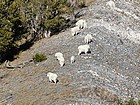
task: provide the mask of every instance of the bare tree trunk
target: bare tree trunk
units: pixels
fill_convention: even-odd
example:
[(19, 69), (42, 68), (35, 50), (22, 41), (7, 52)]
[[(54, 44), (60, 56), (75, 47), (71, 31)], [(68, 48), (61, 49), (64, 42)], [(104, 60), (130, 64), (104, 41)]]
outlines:
[(44, 34), (45, 38), (49, 38), (51, 36), (51, 32), (48, 28), (47, 32), (46, 30)]
[(28, 60), (16, 65), (10, 65), (10, 63), (7, 59), (5, 62), (5, 67), (9, 69), (20, 68), (22, 68), (29, 64), (29, 63), (33, 61), (31, 58), (30, 60)]
[(68, 0), (68, 2), (69, 2), (71, 7), (76, 8), (77, 6), (77, 1), (79, 0)]

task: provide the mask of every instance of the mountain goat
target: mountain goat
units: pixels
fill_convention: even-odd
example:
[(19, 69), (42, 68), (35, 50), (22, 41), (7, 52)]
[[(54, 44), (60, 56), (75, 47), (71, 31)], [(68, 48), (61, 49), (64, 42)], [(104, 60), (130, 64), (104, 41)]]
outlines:
[(92, 42), (93, 37), (92, 36), (91, 34), (87, 34), (84, 38), (84, 42), (88, 44), (88, 43)]
[(87, 24), (86, 20), (82, 19), (76, 22), (76, 26), (80, 27), (78, 28), (81, 29), (87, 28)]
[(71, 56), (70, 60), (71, 62), (71, 64), (75, 62), (75, 56)]
[(63, 58), (63, 54), (61, 52), (57, 52), (56, 54), (55, 52), (55, 57), (57, 57), (57, 60), (61, 59), (62, 56)]
[(60, 67), (64, 66), (65, 62), (64, 57), (60, 57), (62, 58), (59, 58), (59, 61)]
[(83, 51), (85, 54), (88, 53), (90, 50), (90, 46), (88, 45), (81, 45), (79, 46), (78, 47), (79, 52), (78, 55), (80, 55)]
[(79, 27), (76, 26), (76, 27), (71, 28), (72, 37), (73, 36), (74, 36), (78, 34), (80, 30)]
[(111, 9), (113, 10), (117, 7), (115, 7), (115, 3), (111, 0), (107, 2), (106, 5), (107, 6)]
[(49, 82), (52, 82), (57, 83), (58, 80), (57, 79), (58, 75), (57, 77), (57, 74), (49, 72), (47, 74), (48, 79), (49, 77)]
[(58, 62), (59, 60), (60, 67), (64, 66), (65, 62), (64, 64), (65, 61), (62, 53), (61, 52), (57, 52), (56, 54), (55, 52), (55, 57), (57, 57)]

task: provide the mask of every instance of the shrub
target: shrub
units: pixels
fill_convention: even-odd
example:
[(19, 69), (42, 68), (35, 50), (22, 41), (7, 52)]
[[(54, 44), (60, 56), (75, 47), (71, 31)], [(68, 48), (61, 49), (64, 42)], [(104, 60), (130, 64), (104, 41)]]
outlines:
[(117, 105), (140, 105), (140, 100), (136, 101), (135, 100), (133, 96), (130, 96), (132, 97), (128, 100), (124, 102), (120, 101), (119, 101)]
[(81, 8), (86, 7), (85, 1), (83, 0), (82, 0), (78, 2), (78, 7)]
[(33, 57), (34, 62), (39, 62), (43, 61), (47, 59), (45, 55), (41, 53), (36, 53)]

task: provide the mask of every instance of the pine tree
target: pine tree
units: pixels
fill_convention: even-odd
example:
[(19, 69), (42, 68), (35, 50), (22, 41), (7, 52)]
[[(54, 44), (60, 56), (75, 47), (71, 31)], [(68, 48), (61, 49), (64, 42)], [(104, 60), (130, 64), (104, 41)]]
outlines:
[(20, 7), (21, 7), (21, 11), (23, 18), (24, 22), (28, 28), (29, 31), (30, 29), (29, 33), (32, 37), (34, 40), (39, 39), (43, 35), (46, 30), (51, 30), (52, 34), (53, 33), (60, 31), (66, 24), (66, 22), (65, 19), (60, 15), (62, 15), (64, 11), (63, 8), (67, 7), (67, 0), (39, 0), (29, 1), (25, 2), (25, 0), (21, 0)]
[(19, 46), (16, 43), (16, 41), (20, 39), (22, 37), (23, 29), (24, 31), (22, 24), (21, 19), (20, 21), (19, 10), (18, 1), (14, 0), (10, 1), (12, 0), (0, 0), (0, 61), (1, 61), (10, 57), (11, 57), (11, 55), (15, 52), (13, 52), (14, 50), (12, 49), (15, 49)]
[(27, 39), (27, 42), (33, 42), (40, 39), (48, 29), (53, 34), (59, 32), (68, 24), (64, 17), (61, 15), (64, 15), (70, 12), (74, 9), (71, 9), (68, 4), (68, 0), (0, 0), (0, 62), (6, 59), (8, 59), (12, 57), (16, 52), (16, 51), (20, 45), (21, 46), (18, 42), (21, 40), (22, 40), (23, 37)]

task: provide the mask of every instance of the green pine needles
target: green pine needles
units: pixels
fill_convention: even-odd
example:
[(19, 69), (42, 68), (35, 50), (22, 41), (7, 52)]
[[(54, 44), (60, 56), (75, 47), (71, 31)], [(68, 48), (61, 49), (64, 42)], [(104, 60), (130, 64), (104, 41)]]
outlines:
[(41, 53), (37, 53), (32, 57), (34, 61), (35, 62), (39, 62), (43, 61), (47, 59), (45, 55)]
[[(69, 26), (69, 23), (68, 22), (64, 17), (73, 13), (73, 9), (75, 8), (70, 7), (68, 0), (11, 0), (0, 0), (0, 62), (2, 62), (6, 60), (8, 60), (16, 54), (18, 54), (17, 51), (19, 51), (19, 52), (23, 50), (20, 46), (22, 46), (21, 44), (26, 45), (25, 43), (29, 42), (33, 43), (37, 40), (42, 39), (40, 38), (44, 37), (44, 33), (48, 30), (52, 31), (51, 32), (51, 35), (55, 34), (61, 31), (68, 26)], [(81, 4), (83, 5), (83, 1), (82, 3), (80, 1), (80, 5)], [(24, 44), (19, 42), (23, 42), (24, 40)]]

